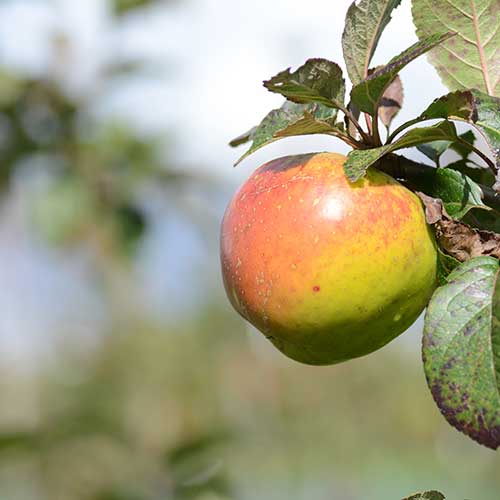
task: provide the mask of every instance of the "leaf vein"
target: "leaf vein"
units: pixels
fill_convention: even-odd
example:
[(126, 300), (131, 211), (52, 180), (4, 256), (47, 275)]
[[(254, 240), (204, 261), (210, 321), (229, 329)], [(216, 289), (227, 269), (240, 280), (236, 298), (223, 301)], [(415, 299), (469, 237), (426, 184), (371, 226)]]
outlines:
[[(373, 55), (375, 41), (379, 33), (380, 28), (385, 20), (390, 2), (386, 2), (386, 4), (377, 20), (376, 24), (369, 42), (368, 45), (368, 51), (365, 58), (363, 79), (368, 76), (368, 70), (370, 61)], [(365, 22), (365, 36), (367, 33), (367, 25)], [(366, 36), (367, 41), (368, 37)]]
[(457, 82), (462, 88), (467, 88), (469, 87), (453, 74), (444, 66), (440, 66), (440, 69), (444, 72), (446, 72), (449, 76), (451, 78)]
[(432, 2), (428, 0), (424, 0), (428, 7), (435, 17), (437, 21), (439, 21), (447, 30), (457, 32), (457, 36), (461, 38), (466, 42), (477, 47), (476, 43), (474, 40), (470, 39), (464, 35), (460, 32), (448, 25), (437, 13), (434, 9), (433, 7), (433, 3)]
[(476, 70), (481, 71), (482, 71), (481, 67), (475, 64), (468, 61), (460, 56), (450, 48), (443, 44), (442, 47), (444, 49), (450, 53), (464, 64)]
[[(496, 369), (493, 348), (493, 337), (492, 339), (493, 331), (493, 326), (492, 326), (491, 331), (490, 339), (491, 353), (491, 362), (493, 374), (495, 382), (495, 386), (497, 397), (500, 401), (500, 381), (498, 378), (497, 370)], [(493, 302), (496, 289), (496, 285), (500, 274), (500, 266), (496, 272), (494, 277), (491, 296), (490, 319), (490, 326), (493, 325), (493, 306)]]
[(489, 38), (484, 42), (483, 47), (485, 47), (493, 40), (495, 36), (498, 32), (500, 26), (500, 22), (495, 28), (493, 32)]
[(444, 1), (453, 7), (465, 16), (472, 20), (473, 19), (472, 15), (465, 11), (461, 8), (455, 4), (450, 0), (446, 0)]

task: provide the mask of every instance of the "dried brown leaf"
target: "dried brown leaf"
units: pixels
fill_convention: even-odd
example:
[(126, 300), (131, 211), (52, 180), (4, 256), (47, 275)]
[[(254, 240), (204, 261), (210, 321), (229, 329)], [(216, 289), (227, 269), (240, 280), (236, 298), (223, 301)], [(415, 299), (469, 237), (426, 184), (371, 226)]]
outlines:
[(447, 215), (443, 206), (443, 203), (441, 199), (431, 197), (421, 192), (416, 193), (424, 204), (426, 219), (427, 223), (431, 225), (435, 224), (442, 219), (445, 214)]
[(491, 231), (481, 230), (473, 227), (463, 222), (451, 218), (446, 212), (440, 199), (430, 197), (422, 193), (417, 193), (424, 204), (427, 222), (434, 226), (437, 242), (442, 250), (459, 261), (464, 262), (472, 258), (482, 256), (492, 256), (500, 259), (500, 234)]
[(458, 260), (464, 262), (472, 258), (482, 256), (490, 256), (500, 258), (500, 235), (496, 233), (488, 231), (476, 229), (462, 222), (447, 218), (444, 218), (437, 222), (435, 226), (437, 240), (439, 244), (444, 251)]

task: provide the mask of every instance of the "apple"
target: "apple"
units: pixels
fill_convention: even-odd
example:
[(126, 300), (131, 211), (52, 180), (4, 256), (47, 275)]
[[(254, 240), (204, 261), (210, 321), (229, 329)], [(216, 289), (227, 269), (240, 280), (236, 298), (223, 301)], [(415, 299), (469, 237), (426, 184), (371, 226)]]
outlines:
[(422, 312), (436, 287), (437, 253), (433, 237), (426, 223), (423, 207), (418, 197), (391, 177), (375, 169), (369, 169), (364, 179), (351, 184), (343, 172), (344, 156), (333, 153), (314, 153), (278, 158), (258, 168), (233, 197), (224, 215), (221, 231), (221, 262), (224, 285), (229, 299), (237, 312), (256, 327), (284, 354), (297, 361), (314, 365), (333, 364), (368, 354), (380, 348), (406, 330)]

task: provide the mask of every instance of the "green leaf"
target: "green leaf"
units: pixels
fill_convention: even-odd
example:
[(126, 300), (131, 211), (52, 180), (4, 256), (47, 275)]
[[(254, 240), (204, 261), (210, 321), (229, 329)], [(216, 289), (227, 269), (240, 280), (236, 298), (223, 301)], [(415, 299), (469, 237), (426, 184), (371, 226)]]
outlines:
[(462, 263), (450, 255), (444, 253), (437, 245), (438, 257), (438, 281), (441, 286), (447, 284), (447, 279), (450, 273)]
[(136, 9), (145, 7), (153, 4), (158, 0), (113, 0), (112, 4), (113, 6), (113, 10), (115, 15), (120, 16), (125, 14)]
[(221, 446), (225, 445), (233, 437), (229, 432), (215, 430), (211, 432), (180, 443), (174, 448), (165, 452), (164, 461), (173, 482), (175, 498), (201, 498), (203, 493), (213, 492), (225, 496), (229, 495), (231, 488), (220, 466), (220, 462), (217, 457)]
[[(446, 165), (446, 169), (452, 169), (462, 173), (466, 175), (475, 182), (483, 185), (488, 186), (492, 185), (494, 181), (494, 177), (492, 173), (488, 168), (477, 166), (475, 164), (462, 159), (455, 162)], [(454, 146), (452, 143), (452, 148)]]
[(500, 213), (494, 209), (489, 211), (483, 210), (476, 210), (474, 209), (469, 211), (463, 219), (463, 221), (471, 226), (482, 230), (491, 231), (496, 233), (500, 233)]
[(248, 156), (262, 147), (279, 139), (274, 134), (286, 128), (297, 121), (303, 116), (302, 112), (299, 113), (294, 109), (287, 110), (282, 108), (271, 110), (248, 138), (253, 142), (247, 152), (240, 157), (235, 164), (235, 166)]
[(234, 147), (252, 140), (251, 148), (236, 162), (236, 166), (245, 158), (262, 147), (284, 137), (313, 134), (327, 134), (338, 135), (342, 130), (342, 125), (336, 123), (338, 109), (343, 107), (343, 102), (345, 95), (345, 84), (340, 66), (325, 59), (311, 59), (293, 73), (288, 69), (280, 73), (263, 84), (271, 91), (285, 96), (287, 100), (281, 108), (271, 111), (258, 126), (231, 141), (230, 145)]
[(370, 74), (366, 79), (354, 86), (351, 92), (351, 100), (360, 110), (374, 115), (379, 103), (387, 88), (401, 70), (412, 61), (454, 35), (451, 31), (446, 33), (433, 35), (426, 39), (416, 43), (399, 55), (395, 57), (386, 65)]
[(415, 146), (424, 143), (439, 140), (455, 140), (457, 136), (454, 124), (448, 121), (444, 121), (435, 125), (427, 127), (415, 128), (409, 131), (394, 142), (378, 148), (363, 150), (355, 150), (350, 152), (347, 160), (344, 164), (344, 168), (347, 178), (353, 182), (357, 181), (365, 175), (367, 169), (385, 155), (396, 150)]
[(41, 441), (39, 433), (32, 431), (17, 431), (15, 432), (0, 434), (0, 454), (7, 450), (8, 451), (12, 449), (27, 451), (32, 451), (38, 449)]
[(469, 91), (458, 91), (449, 93), (434, 100), (420, 116), (419, 119), (423, 120), (445, 118), (450, 118), (468, 121), (472, 121), (474, 108), (474, 103), (472, 91), (468, 90)]
[(98, 493), (92, 500), (147, 500), (147, 498), (139, 493), (134, 492), (130, 491), (130, 487), (122, 488), (121, 487), (116, 489), (110, 490), (106, 490)]
[(217, 447), (228, 442), (233, 437), (229, 431), (221, 430), (215, 430), (212, 432), (200, 435), (195, 438), (180, 443), (173, 448), (168, 450), (165, 455), (165, 459), (169, 466), (174, 466), (185, 463), (193, 458), (206, 457), (206, 455), (211, 453)]
[[(271, 111), (257, 127), (247, 136), (252, 140), (252, 144), (248, 151), (242, 155), (235, 165), (237, 165), (245, 158), (259, 149), (281, 138), (300, 135), (330, 133), (334, 135), (341, 131), (341, 126), (336, 124), (331, 124), (335, 121), (337, 110), (318, 104), (313, 104), (305, 105), (286, 102), (281, 108)], [(237, 138), (241, 143), (246, 142)]]
[(499, 261), (491, 257), (476, 257), (464, 263), (449, 275), (447, 284), (436, 291), (429, 304), (425, 319), (423, 346), (424, 367), (429, 387), (440, 410), (449, 423), (481, 444), (493, 449), (500, 447), (500, 287), (498, 283)]
[(470, 130), (464, 133), (459, 135), (459, 138), (464, 142), (452, 143), (449, 147), (458, 154), (459, 154), (463, 161), (467, 159), (472, 151), (476, 138), (473, 132)]
[(347, 12), (342, 40), (344, 58), (349, 76), (354, 86), (363, 80), (368, 76), (368, 69), (375, 50), (379, 41), (381, 34), (391, 19), (392, 11), (399, 6), (401, 0), (380, 0), (376, 1), (368, 0), (361, 0), (358, 4), (352, 3)]
[(437, 169), (426, 169), (418, 180), (412, 181), (412, 187), (417, 189), (434, 198), (438, 198), (442, 200), (447, 213), (453, 218), (460, 219), (470, 210), (474, 208), (489, 209), (482, 201), (482, 190), (475, 182), (464, 174), (455, 170), (447, 168), (439, 168)]
[[(499, 170), (500, 168), (500, 98), (491, 97), (478, 91), (472, 91), (474, 99), (474, 114), (472, 120), (474, 124), (484, 137), (492, 152), (494, 160)], [(497, 185), (499, 181), (499, 177), (497, 173)]]
[(489, 94), (500, 97), (500, 52), (498, 48), (500, 44), (500, 12), (497, 0), (412, 0), (413, 21), (417, 29), (417, 36), (422, 40), (435, 33), (439, 33), (445, 30), (452, 30), (458, 32), (457, 36), (436, 48), (429, 54), (429, 60), (433, 64), (445, 85), (451, 90), (477, 88)]
[(415, 494), (402, 500), (445, 500), (445, 496), (441, 493), (437, 491), (433, 490), (429, 491), (428, 491)]
[(286, 128), (274, 134), (276, 138), (304, 135), (319, 134), (326, 134), (336, 130), (340, 130), (340, 125), (333, 126), (328, 122), (318, 119), (310, 111), (305, 111), (303, 117), (299, 120), (291, 124)]
[(264, 86), (272, 92), (278, 93), (282, 95), (292, 102), (304, 104), (314, 103), (318, 103), (330, 108), (336, 108), (343, 107), (345, 95), (345, 83), (341, 69), (337, 64), (327, 60), (318, 58), (316, 59), (310, 59), (302, 66), (292, 73), (289, 68), (275, 76), (269, 80), (264, 82)]
[(474, 89), (463, 91), (458, 91), (450, 93), (437, 99), (420, 115), (419, 120), (437, 119), (441, 118), (454, 119), (465, 121), (475, 126), (478, 131), (483, 135), (492, 152), (494, 160), (498, 168), (500, 168), (500, 98), (492, 97), (484, 93)]
[(439, 160), (441, 156), (450, 146), (450, 141), (435, 141), (430, 143), (417, 146), (417, 149), (422, 153), (428, 158), (435, 162), (438, 167), (439, 165)]
[(111, 219), (116, 237), (124, 254), (133, 254), (137, 249), (147, 229), (148, 222), (146, 216), (140, 208), (131, 203), (127, 203), (116, 206), (111, 215)]

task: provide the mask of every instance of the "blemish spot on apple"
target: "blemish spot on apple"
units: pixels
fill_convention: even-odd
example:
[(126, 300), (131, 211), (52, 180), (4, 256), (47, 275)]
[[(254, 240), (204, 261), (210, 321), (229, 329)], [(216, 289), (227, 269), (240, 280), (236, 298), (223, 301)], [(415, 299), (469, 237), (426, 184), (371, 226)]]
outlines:
[(312, 291), (316, 293), (320, 291), (320, 286), (316, 285), (314, 287), (313, 285)]

